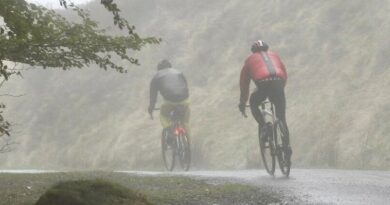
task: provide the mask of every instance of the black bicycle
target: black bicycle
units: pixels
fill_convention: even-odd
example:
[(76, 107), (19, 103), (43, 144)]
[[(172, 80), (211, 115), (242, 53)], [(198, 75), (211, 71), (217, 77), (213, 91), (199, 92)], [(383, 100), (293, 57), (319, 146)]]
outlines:
[(267, 100), (260, 104), (260, 110), (266, 122), (263, 128), (259, 124), (258, 131), (259, 143), (261, 155), (263, 162), (265, 168), (268, 173), (273, 176), (275, 172), (275, 158), (277, 158), (280, 169), (283, 175), (288, 177), (290, 173), (291, 165), (291, 153), (288, 136), (285, 136), (283, 131), (284, 127), (283, 123), (277, 119), (275, 112), (275, 108), (274, 104)]
[[(176, 108), (172, 110), (169, 114), (170, 119), (172, 123), (172, 126), (163, 130), (162, 133), (161, 143), (162, 149), (162, 154), (163, 160), (167, 170), (171, 171), (175, 168), (176, 160), (178, 160), (183, 170), (188, 171), (190, 167), (191, 159), (191, 153), (189, 135), (188, 137), (187, 131), (184, 125), (181, 121), (182, 117), (185, 113), (185, 108), (181, 106), (177, 106)], [(158, 108), (154, 110), (159, 110)]]

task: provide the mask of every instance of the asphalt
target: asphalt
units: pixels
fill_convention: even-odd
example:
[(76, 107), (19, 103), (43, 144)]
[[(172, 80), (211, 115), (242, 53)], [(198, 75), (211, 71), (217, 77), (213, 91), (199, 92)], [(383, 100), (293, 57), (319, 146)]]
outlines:
[[(292, 169), (291, 173), (289, 178), (283, 177), (278, 171), (275, 177), (269, 175), (263, 170), (247, 170), (225, 171), (200, 171), (178, 172), (164, 172), (142, 171), (115, 171), (132, 175), (171, 176), (187, 176), (193, 178), (199, 178), (210, 181), (212, 183), (222, 183), (233, 182), (268, 188), (283, 194), (288, 198), (296, 198), (300, 203), (307, 204), (374, 204), (381, 204), (386, 205), (390, 204), (390, 171), (371, 171), (349, 170), (317, 169)], [(33, 170), (0, 170), (0, 173), (48, 173), (57, 171)]]
[(226, 182), (237, 182), (254, 186), (268, 187), (273, 190), (280, 191), (288, 197), (297, 198), (304, 204), (367, 204), (381, 204), (385, 205), (390, 204), (390, 171), (367, 171), (345, 170), (319, 169), (293, 169), (289, 178), (278, 176), (273, 177), (268, 175), (265, 171), (261, 170), (225, 171), (201, 171), (179, 172), (168, 173), (166, 172), (125, 172), (130, 174), (145, 175), (178, 175), (203, 178), (211, 181)]

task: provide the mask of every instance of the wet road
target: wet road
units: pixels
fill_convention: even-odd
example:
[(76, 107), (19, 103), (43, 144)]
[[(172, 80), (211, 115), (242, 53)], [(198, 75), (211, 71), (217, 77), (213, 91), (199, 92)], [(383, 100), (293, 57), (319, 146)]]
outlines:
[[(232, 182), (245, 184), (262, 187), (267, 187), (277, 192), (284, 194), (289, 198), (297, 199), (305, 204), (385, 204), (390, 204), (390, 171), (366, 171), (346, 170), (316, 169), (293, 169), (289, 178), (282, 177), (278, 169), (275, 177), (270, 176), (263, 170), (218, 171), (201, 171), (179, 172), (158, 172), (136, 171), (117, 171), (134, 175), (188, 176), (194, 178), (199, 178), (208, 180), (212, 183), (217, 183)], [(32, 170), (8, 170), (4, 171), (0, 170), (0, 173), (49, 173), (58, 171)]]
[(280, 177), (274, 177), (267, 175), (265, 171), (259, 170), (235, 171), (199, 171), (167, 173), (161, 172), (126, 172), (131, 174), (154, 175), (181, 175), (204, 178), (206, 179), (230, 182), (238, 182), (255, 186), (266, 186), (272, 189), (297, 198), (308, 204), (390, 204), (390, 172), (380, 171), (363, 171), (341, 170), (317, 170), (293, 169), (290, 178)]

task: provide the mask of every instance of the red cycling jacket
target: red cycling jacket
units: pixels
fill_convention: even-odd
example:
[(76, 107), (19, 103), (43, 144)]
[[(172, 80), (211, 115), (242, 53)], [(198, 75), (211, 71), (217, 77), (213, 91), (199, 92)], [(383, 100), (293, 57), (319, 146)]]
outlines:
[(250, 80), (257, 81), (265, 80), (269, 79), (271, 80), (277, 78), (287, 80), (287, 75), (285, 67), (280, 58), (277, 54), (273, 52), (268, 51), (266, 52), (258, 52), (254, 53), (247, 58), (243, 67), (241, 71), (240, 82), (240, 91), (241, 89), (240, 103), (245, 105), (249, 97), (249, 90)]

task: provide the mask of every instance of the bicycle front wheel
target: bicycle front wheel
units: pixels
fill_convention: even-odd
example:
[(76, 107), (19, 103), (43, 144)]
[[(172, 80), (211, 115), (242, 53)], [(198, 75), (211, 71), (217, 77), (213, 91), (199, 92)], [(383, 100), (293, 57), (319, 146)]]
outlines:
[(288, 153), (290, 148), (289, 147), (288, 139), (285, 138), (288, 136), (284, 136), (282, 129), (281, 121), (277, 121), (275, 124), (274, 129), (274, 133), (275, 133), (274, 137), (276, 149), (276, 154), (278, 161), (279, 166), (282, 173), (284, 175), (287, 177), (289, 176), (291, 167), (291, 158), (290, 160), (291, 155), (292, 154)]
[(178, 155), (180, 164), (182, 168), (186, 171), (188, 171), (190, 167), (191, 159), (191, 155), (190, 142), (188, 136), (184, 133), (182, 134), (180, 134), (178, 140), (179, 144), (178, 149)]
[(258, 137), (259, 135), (259, 141), (260, 149), (264, 167), (269, 174), (273, 176), (275, 171), (275, 156), (274, 151), (275, 153), (275, 147), (274, 142), (272, 139), (272, 124), (270, 123), (266, 125), (267, 127), (264, 133), (262, 133), (262, 129), (259, 125), (259, 132)]
[(174, 168), (175, 164), (176, 148), (174, 145), (176, 143), (175, 140), (169, 139), (168, 132), (163, 132), (161, 140), (162, 149), (162, 153), (163, 161), (167, 170), (171, 172)]

